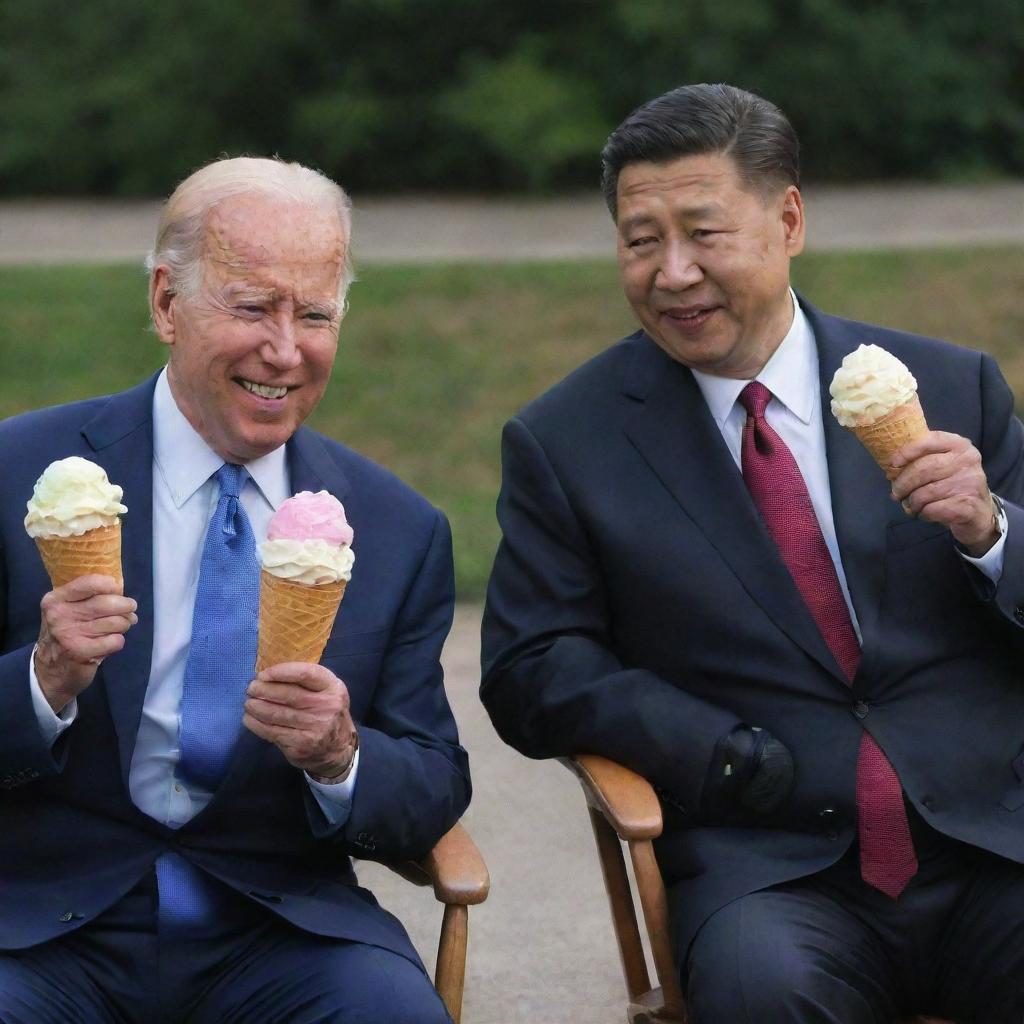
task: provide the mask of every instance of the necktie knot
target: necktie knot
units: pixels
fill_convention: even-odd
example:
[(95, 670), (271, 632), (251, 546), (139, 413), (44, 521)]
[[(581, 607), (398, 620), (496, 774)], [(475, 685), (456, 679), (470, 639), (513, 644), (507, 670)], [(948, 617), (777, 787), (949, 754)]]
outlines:
[(246, 471), (243, 466), (225, 462), (215, 474), (220, 488), (220, 495), (237, 498), (244, 483)]
[(744, 387), (738, 399), (746, 410), (748, 414), (756, 419), (763, 418), (767, 406), (771, 400), (772, 394), (764, 384), (758, 381), (752, 381)]

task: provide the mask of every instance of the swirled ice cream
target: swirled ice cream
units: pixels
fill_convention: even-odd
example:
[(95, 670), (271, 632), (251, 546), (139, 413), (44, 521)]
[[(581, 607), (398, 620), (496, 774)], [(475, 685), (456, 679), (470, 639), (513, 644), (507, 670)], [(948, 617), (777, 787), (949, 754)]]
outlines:
[(326, 491), (313, 492), (303, 491), (282, 503), (269, 524), (266, 541), (259, 547), (264, 570), (279, 578), (310, 585), (317, 585), (350, 579), (354, 556), (351, 547), (353, 532), (346, 519), (344, 509), (340, 502)]
[(60, 587), (82, 576), (92, 574), (109, 575), (122, 583), (120, 516), (128, 512), (122, 501), (122, 488), (110, 482), (101, 467), (83, 458), (74, 456), (51, 463), (36, 482), (24, 522), (26, 530), (35, 541), (54, 588)]
[(121, 487), (110, 483), (104, 470), (93, 462), (74, 456), (50, 463), (36, 482), (32, 497), (27, 503), (27, 513), (24, 523), (29, 536), (46, 538), (79, 536), (94, 529), (116, 526), (127, 509), (121, 502), (123, 492)]
[(928, 428), (918, 397), (916, 380), (909, 369), (897, 358), (877, 345), (862, 345), (846, 356), (834, 376), (830, 386), (832, 412), (841, 425), (852, 430), (890, 480), (899, 474), (891, 465), (892, 457), (899, 448), (927, 432)]
[(259, 548), (262, 563), (259, 610), (259, 633), (256, 671), (281, 662), (297, 661), (314, 663), (320, 660), (351, 573), (355, 557), (351, 549), (353, 533), (340, 502), (326, 491), (302, 491), (282, 503), (269, 524), (266, 541)]
[(830, 387), (832, 412), (842, 426), (850, 428), (862, 426), (872, 423), (913, 399), (917, 393), (917, 382), (906, 366), (897, 358), (877, 345), (861, 345), (853, 352), (847, 355), (833, 377)]

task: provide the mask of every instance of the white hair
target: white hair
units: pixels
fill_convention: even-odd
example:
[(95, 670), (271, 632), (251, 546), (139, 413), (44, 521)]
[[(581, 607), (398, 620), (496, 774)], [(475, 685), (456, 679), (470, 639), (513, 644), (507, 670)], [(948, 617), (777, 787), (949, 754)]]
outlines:
[(219, 204), (232, 197), (255, 194), (284, 202), (301, 203), (337, 214), (345, 239), (345, 254), (337, 299), (344, 310), (348, 287), (355, 278), (351, 254), (351, 200), (343, 189), (323, 174), (298, 163), (266, 158), (239, 157), (217, 160), (196, 171), (179, 184), (166, 203), (158, 225), (155, 246), (145, 259), (145, 267), (150, 274), (161, 264), (168, 268), (169, 283), (175, 293), (189, 299), (197, 294), (202, 282), (203, 235), (208, 216)]

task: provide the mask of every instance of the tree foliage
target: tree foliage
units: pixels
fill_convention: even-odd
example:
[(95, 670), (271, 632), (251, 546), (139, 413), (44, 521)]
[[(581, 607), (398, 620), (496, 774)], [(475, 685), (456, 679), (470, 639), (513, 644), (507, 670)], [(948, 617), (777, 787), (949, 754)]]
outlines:
[(351, 188), (361, 190), (547, 190), (595, 185), (599, 150), (608, 132), (635, 106), (674, 85), (696, 81), (729, 81), (771, 98), (789, 114), (802, 138), (808, 178), (855, 181), (899, 177), (971, 177), (1024, 172), (1024, 23), (1017, 0), (975, 0), (970, 6), (932, 0), (465, 0), (184, 0), (162, 6), (119, 1), (0, 0), (0, 191), (9, 194), (160, 194), (193, 168), (223, 153), (276, 153), (321, 167)]

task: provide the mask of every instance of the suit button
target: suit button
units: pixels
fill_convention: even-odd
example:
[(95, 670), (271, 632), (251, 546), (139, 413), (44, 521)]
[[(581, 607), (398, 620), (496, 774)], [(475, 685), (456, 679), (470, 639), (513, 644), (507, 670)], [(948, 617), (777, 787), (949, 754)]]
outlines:
[(826, 838), (833, 841), (837, 839), (839, 834), (837, 828), (839, 817), (837, 811), (831, 807), (827, 807), (818, 812), (818, 817)]
[(59, 921), (66, 923), (76, 920), (81, 920), (83, 915), (70, 911), (62, 913), (59, 917)]
[(1024, 609), (1019, 605), (1015, 607), (1013, 613), (1016, 621), (1021, 624), (1024, 624)]
[(870, 708), (866, 702), (859, 700), (853, 704), (853, 712), (857, 718), (863, 720), (869, 714)]
[(927, 809), (931, 811), (935, 811), (935, 803), (934, 798), (929, 795), (922, 797), (922, 805)]

